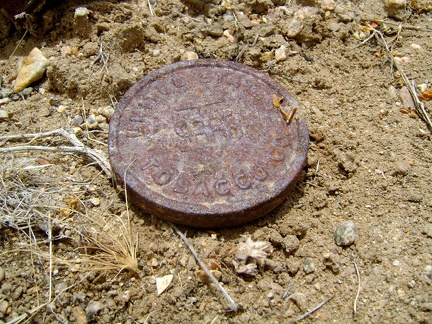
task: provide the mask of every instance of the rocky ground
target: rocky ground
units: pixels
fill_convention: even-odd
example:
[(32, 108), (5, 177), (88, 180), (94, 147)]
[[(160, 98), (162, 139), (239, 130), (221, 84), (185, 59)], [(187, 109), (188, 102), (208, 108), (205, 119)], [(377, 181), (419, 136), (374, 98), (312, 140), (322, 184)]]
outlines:
[[(405, 80), (412, 83), (421, 104), (430, 112), (432, 32), (431, 1), (321, 1), (247, 0), (181, 1), (177, 0), (83, 1), (52, 2), (14, 20), (1, 19), (0, 59), (1, 79), (0, 104), (0, 220), (0, 323), (30, 320), (39, 323), (71, 322), (126, 323), (202, 322), (207, 323), (275, 323), (301, 320), (305, 322), (432, 323), (432, 157), (431, 130), (419, 116)], [(165, 222), (132, 207), (128, 211), (121, 188), (116, 189), (104, 168), (109, 122), (119, 97), (132, 85), (149, 72), (173, 62), (196, 58), (217, 58), (240, 62), (267, 73), (287, 88), (304, 105), (311, 141), (307, 164), (299, 184), (284, 203), (268, 215), (245, 225), (227, 229), (201, 230), (179, 227), (236, 304), (236, 311), (204, 273), (178, 234)], [(79, 141), (103, 159), (97, 164), (91, 155), (66, 151)], [(43, 133), (59, 129), (68, 130), (25, 138), (11, 135)], [(30, 57), (39, 63), (18, 74), (20, 67), (30, 65), (29, 53), (37, 47)], [(115, 251), (115, 260), (106, 256), (98, 243)], [(251, 267), (249, 272), (239, 272), (239, 265)], [(259, 250), (260, 257), (250, 258), (253, 249)], [(300, 318), (321, 304), (321, 308), (304, 318)], [(348, 224), (350, 231), (343, 231), (338, 227)]]

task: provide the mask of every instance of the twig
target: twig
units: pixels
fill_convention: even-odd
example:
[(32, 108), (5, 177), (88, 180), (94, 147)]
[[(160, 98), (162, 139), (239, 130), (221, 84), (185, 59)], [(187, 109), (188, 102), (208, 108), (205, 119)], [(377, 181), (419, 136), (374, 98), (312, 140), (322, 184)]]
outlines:
[(152, 15), (153, 17), (154, 13), (154, 12), (151, 5), (150, 0), (147, 0), (147, 2), (151, 16)]
[(51, 218), (52, 217), (48, 216), (48, 231), (47, 236), (48, 234), (49, 248), (49, 295), (48, 300), (51, 301), (52, 299), (52, 284), (53, 264), (53, 256), (52, 237), (52, 231)]
[(204, 263), (202, 262), (197, 253), (193, 247), (189, 242), (186, 237), (175, 225), (170, 222), (168, 222), (171, 227), (180, 237), (185, 244), (189, 249), (202, 269), (215, 285), (221, 292), (227, 300), (229, 302), (230, 306), (233, 311), (237, 311), (238, 307), (235, 302), (227, 292), (220, 284), (208, 269)]
[(415, 108), (419, 115), (427, 125), (428, 129), (432, 132), (432, 122), (423, 104), (419, 99), (413, 85), (410, 81), (401, 67), (397, 61), (395, 61), (390, 49), (389, 48), (383, 34), (381, 32), (370, 25), (368, 25), (374, 32), (376, 38), (378, 42), (383, 47), (392, 63), (396, 68), (402, 77), (403, 80), (409, 91), (412, 98), (414, 102)]
[(290, 291), (294, 284), (295, 283), (291, 283), (285, 292), (282, 297), (282, 299), (285, 299), (288, 295), (289, 291)]
[(77, 153), (86, 155), (97, 163), (109, 178), (112, 178), (112, 175), (109, 163), (103, 153), (85, 146), (73, 133), (69, 133), (65, 130), (60, 128), (56, 130), (41, 133), (29, 134), (12, 135), (0, 136), (0, 141), (5, 141), (31, 138), (30, 144), (34, 139), (52, 136), (61, 136), (68, 140), (74, 147), (64, 146), (55, 147), (37, 146), (31, 146), (29, 145), (0, 148), (0, 153), (23, 151), (33, 150), (55, 152), (64, 152)]
[(3, 70), (2, 73), (4, 75), (7, 68), (13, 56), (18, 48), (21, 44), (27, 34), (28, 31), (27, 28), (22, 37), (19, 41), (12, 53), (9, 57)]
[(259, 37), (259, 34), (256, 34), (254, 40), (252, 44), (247, 44), (241, 49), (239, 53), (236, 57), (234, 61), (237, 62), (239, 62), (240, 59), (242, 55), (243, 55), (247, 48), (255, 46)]
[(356, 258), (354, 252), (352, 254), (357, 277), (358, 279), (358, 284), (356, 296), (354, 302), (353, 307), (354, 315), (357, 311), (357, 304), (359, 297), (361, 288), (361, 284), (360, 273), (356, 262)]
[(333, 298), (331, 297), (322, 302), (314, 308), (301, 316), (298, 318), (294, 320), (294, 323), (302, 321), (304, 319), (318, 310), (330, 300)]

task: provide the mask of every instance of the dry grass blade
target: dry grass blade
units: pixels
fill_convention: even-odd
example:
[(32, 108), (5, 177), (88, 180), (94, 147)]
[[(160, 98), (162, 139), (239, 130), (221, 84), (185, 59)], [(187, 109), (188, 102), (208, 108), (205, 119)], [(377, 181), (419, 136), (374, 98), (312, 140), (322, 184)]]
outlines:
[[(119, 270), (119, 273), (124, 270), (138, 271), (137, 249), (138, 245), (138, 236), (133, 233), (128, 205), (128, 195), (125, 185), (125, 197), (126, 209), (122, 216), (117, 216), (116, 220), (120, 222), (120, 226), (118, 227), (108, 223), (102, 219), (102, 222), (96, 222), (90, 218), (91, 222), (97, 226), (97, 231), (100, 235), (90, 236), (87, 239), (91, 245), (84, 247), (95, 250), (96, 254), (89, 256), (86, 253), (81, 261), (85, 264), (89, 265), (94, 270)], [(132, 161), (125, 171), (124, 178), (124, 182), (126, 185), (126, 179), (127, 171), (134, 161)], [(122, 220), (124, 214), (126, 215), (126, 221)]]
[(81, 253), (80, 262), (88, 266), (93, 270), (119, 270), (119, 272), (126, 270), (137, 271), (138, 267), (137, 252), (138, 236), (131, 231), (129, 215), (128, 214), (126, 223), (121, 217), (117, 216), (116, 220), (120, 222), (120, 226), (116, 226), (103, 221), (105, 223), (96, 223), (92, 220), (95, 225), (95, 234), (85, 235), (88, 242), (81, 249), (87, 252), (91, 249), (94, 253), (92, 256), (87, 253)]
[(16, 146), (4, 148), (0, 148), (0, 153), (37, 150), (38, 151), (64, 152), (77, 153), (86, 155), (97, 163), (109, 178), (112, 178), (110, 166), (108, 160), (103, 153), (95, 149), (93, 149), (85, 145), (77, 138), (75, 134), (67, 132), (66, 130), (61, 128), (51, 131), (33, 134), (28, 134), (10, 135), (0, 136), (0, 141), (6, 141), (26, 139), (31, 139), (30, 143), (39, 138), (54, 136), (61, 136), (71, 143), (74, 147), (60, 146), (56, 147), (38, 146), (24, 145), (26, 146)]

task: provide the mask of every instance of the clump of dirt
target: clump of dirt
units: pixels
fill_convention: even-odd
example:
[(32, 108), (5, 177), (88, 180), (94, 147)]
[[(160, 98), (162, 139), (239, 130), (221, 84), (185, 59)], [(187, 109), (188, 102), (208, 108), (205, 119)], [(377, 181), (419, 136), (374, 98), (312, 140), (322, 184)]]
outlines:
[[(282, 205), (268, 215), (239, 227), (209, 231), (182, 228), (202, 259), (212, 265), (219, 281), (239, 306), (239, 311), (231, 312), (226, 301), (214, 285), (200, 280), (199, 267), (187, 248), (166, 223), (132, 207), (130, 211), (132, 229), (138, 237), (138, 271), (97, 271), (82, 265), (78, 268), (61, 261), (76, 258), (76, 249), (90, 230), (92, 218), (119, 216), (127, 209), (122, 193), (88, 156), (62, 152), (34, 151), (8, 152), (4, 149), (25, 144), (57, 148), (69, 144), (55, 136), (32, 139), (0, 139), (1, 212), (0, 245), (0, 323), (31, 315), (37, 322), (164, 322), (168, 320), (179, 322), (279, 322), (296, 319), (324, 301), (321, 308), (307, 317), (306, 321), (426, 323), (431, 321), (432, 246), (431, 131), (403, 97), (405, 82), (378, 41), (376, 29), (384, 36), (391, 53), (420, 93), (431, 88), (430, 5), (419, 0), (388, 11), (392, 1), (280, 1), (260, 0), (232, 1), (132, 1), (69, 1), (45, 6), (33, 14), (42, 25), (11, 24), (5, 19), (0, 21), (0, 66), (2, 73), (0, 96), (0, 129), (2, 136), (44, 132), (60, 128), (72, 129), (83, 144), (107, 155), (108, 112), (131, 85), (151, 71), (195, 54), (200, 58), (216, 58), (236, 61), (257, 68), (283, 84), (303, 105), (310, 131), (310, 149), (302, 180)], [(14, 78), (22, 61), (34, 47), (39, 47), (50, 62), (45, 77), (19, 95), (12, 92)], [(235, 251), (245, 240), (244, 235), (254, 242), (266, 242), (273, 247), (261, 263), (242, 262), (256, 267), (241, 273)], [(350, 220), (356, 225), (357, 235), (354, 244), (344, 247), (335, 244), (334, 235), (337, 227)], [(156, 279), (174, 273), (172, 284), (159, 297), (156, 292)], [(75, 9), (85, 6), (90, 13), (78, 24)], [(46, 236), (54, 221), (54, 237)], [(423, 105), (430, 111), (431, 101), (423, 100)], [(12, 196), (17, 187), (25, 194)]]

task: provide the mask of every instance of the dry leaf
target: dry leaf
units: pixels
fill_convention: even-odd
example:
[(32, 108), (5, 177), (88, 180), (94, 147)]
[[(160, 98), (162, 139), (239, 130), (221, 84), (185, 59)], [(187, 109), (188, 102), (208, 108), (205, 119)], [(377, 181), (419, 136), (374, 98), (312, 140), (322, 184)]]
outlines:
[(173, 275), (172, 274), (161, 277), (157, 278), (156, 279), (156, 284), (157, 292), (157, 296), (160, 296), (168, 287), (172, 281), (173, 277)]
[(371, 27), (376, 28), (379, 26), (377, 22), (373, 21), (372, 20), (369, 24)]
[(282, 102), (284, 98), (283, 96), (278, 99), (276, 94), (274, 94), (272, 100), (273, 105), (278, 108), (280, 109), (281, 107), (281, 102)]
[(236, 253), (236, 258), (240, 260), (247, 261), (249, 258), (257, 260), (259, 264), (262, 264), (266, 258), (273, 250), (272, 246), (269, 242), (257, 241), (253, 241), (249, 236), (244, 243), (240, 243), (238, 249)]
[(427, 90), (425, 91), (419, 95), (418, 96), (419, 99), (424, 100), (431, 100), (432, 98), (432, 90)]
[(40, 165), (46, 165), (51, 164), (51, 161), (43, 157), (38, 157), (36, 160), (36, 162)]

